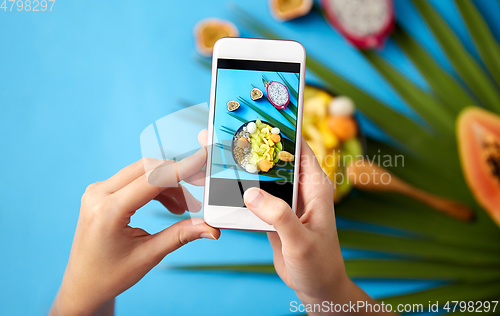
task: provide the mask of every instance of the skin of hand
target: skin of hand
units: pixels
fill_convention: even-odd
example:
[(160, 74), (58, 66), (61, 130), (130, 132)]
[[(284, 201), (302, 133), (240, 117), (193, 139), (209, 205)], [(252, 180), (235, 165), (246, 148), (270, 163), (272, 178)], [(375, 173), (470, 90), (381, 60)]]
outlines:
[(334, 212), (334, 185), (322, 170), (313, 152), (302, 138), (297, 213), (296, 215), (286, 202), (257, 188), (249, 188), (244, 195), (244, 201), (249, 210), (267, 223), (273, 225), (277, 232), (267, 233), (273, 250), (275, 269), (280, 277), (290, 288), (294, 289), (303, 304), (321, 304), (326, 301), (336, 304), (347, 304), (358, 301), (367, 301), (372, 304), (377, 303), (349, 279), (346, 273), (337, 234)]
[[(203, 220), (194, 218), (181, 221), (155, 234), (150, 234), (142, 229), (129, 226), (131, 216), (140, 208), (155, 198), (168, 208), (172, 213), (181, 214), (186, 210), (199, 211), (202, 204), (192, 197), (185, 188), (178, 184), (179, 180), (189, 181), (192, 177), (199, 182), (199, 173), (206, 161), (206, 149), (203, 147), (196, 153), (174, 164), (167, 164), (163, 167), (148, 170), (147, 166), (155, 164), (143, 159), (126, 167), (107, 180), (89, 185), (82, 198), (80, 214), (68, 263), (61, 286), (50, 311), (50, 315), (74, 315), (113, 314), (115, 297), (135, 284), (169, 253), (190, 242), (200, 238), (219, 239), (220, 231), (205, 224)], [(206, 135), (204, 131), (203, 137), (198, 137), (202, 146), (206, 145)], [(152, 178), (163, 186), (161, 187), (150, 184)]]

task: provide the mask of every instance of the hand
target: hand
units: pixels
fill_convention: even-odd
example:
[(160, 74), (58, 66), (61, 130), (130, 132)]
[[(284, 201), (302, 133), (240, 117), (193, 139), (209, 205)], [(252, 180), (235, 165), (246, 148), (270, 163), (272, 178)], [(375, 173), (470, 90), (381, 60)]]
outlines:
[(249, 210), (267, 223), (273, 225), (277, 232), (267, 234), (273, 249), (275, 269), (282, 280), (291, 288), (295, 290), (298, 296), (304, 304), (320, 304), (325, 301), (341, 304), (359, 300), (372, 301), (369, 297), (349, 279), (346, 273), (337, 235), (334, 211), (334, 186), (330, 179), (324, 174), (313, 152), (302, 138), (297, 214), (295, 214), (286, 202), (257, 188), (249, 188), (244, 195), (244, 201)]
[[(131, 216), (140, 208), (153, 199), (157, 199), (174, 213), (181, 214), (187, 209), (197, 211), (201, 210), (201, 203), (197, 201), (178, 182), (183, 179), (187, 181), (191, 178), (196, 178), (206, 161), (206, 150), (202, 147), (197, 153), (176, 163), (165, 164), (161, 167), (146, 172), (145, 166), (154, 165), (152, 161), (143, 159), (123, 169), (106, 181), (95, 183), (89, 186), (82, 197), (81, 209), (69, 260), (61, 286), (51, 310), (51, 315), (88, 315), (113, 309), (115, 297), (136, 283), (168, 254), (186, 244), (199, 238), (219, 239), (220, 231), (205, 224), (202, 220), (190, 219), (181, 221), (155, 234), (151, 235), (142, 229), (129, 226)], [(206, 146), (206, 134), (198, 138), (205, 141), (201, 145)], [(161, 183), (162, 187), (155, 186), (149, 183)]]

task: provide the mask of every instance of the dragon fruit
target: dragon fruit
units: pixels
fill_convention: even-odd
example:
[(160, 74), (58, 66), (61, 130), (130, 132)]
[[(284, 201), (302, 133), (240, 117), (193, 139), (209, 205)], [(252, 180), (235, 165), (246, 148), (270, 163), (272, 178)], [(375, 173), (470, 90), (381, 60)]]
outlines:
[(381, 48), (387, 38), (394, 28), (394, 5), (393, 0), (321, 0), (322, 7), (325, 10), (328, 21), (349, 41), (355, 46), (361, 49)]
[(286, 109), (290, 99), (289, 94), (287, 87), (283, 84), (279, 82), (275, 81), (270, 81), (265, 83), (266, 90), (268, 98), (271, 103), (277, 109)]

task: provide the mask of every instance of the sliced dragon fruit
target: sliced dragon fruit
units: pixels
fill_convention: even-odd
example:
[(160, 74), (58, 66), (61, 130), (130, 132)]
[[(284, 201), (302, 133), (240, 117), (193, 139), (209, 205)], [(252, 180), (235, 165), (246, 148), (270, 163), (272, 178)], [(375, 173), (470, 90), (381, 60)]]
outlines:
[(325, 10), (328, 21), (349, 41), (358, 48), (363, 49), (379, 48), (383, 46), (387, 37), (392, 31), (394, 27), (394, 5), (393, 0), (321, 0), (322, 7)]
[(286, 109), (290, 99), (289, 94), (287, 87), (283, 84), (279, 82), (275, 81), (270, 81), (265, 83), (266, 90), (269, 101), (271, 102), (276, 109)]

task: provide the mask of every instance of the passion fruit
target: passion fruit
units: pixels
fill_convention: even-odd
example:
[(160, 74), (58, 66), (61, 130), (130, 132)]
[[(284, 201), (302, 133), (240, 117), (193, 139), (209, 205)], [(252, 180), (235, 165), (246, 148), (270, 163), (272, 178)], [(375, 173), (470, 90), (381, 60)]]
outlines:
[(279, 20), (284, 21), (289, 20), (303, 16), (309, 13), (311, 9), (313, 4), (313, 0), (270, 0), (270, 5), (271, 11), (274, 17)]
[(229, 21), (213, 18), (209, 18), (201, 21), (197, 23), (194, 29), (194, 32), (196, 47), (198, 51), (201, 55), (207, 56), (211, 56), (213, 52), (213, 48), (217, 40), (224, 37), (235, 37), (239, 36), (239, 32), (235, 25)]

